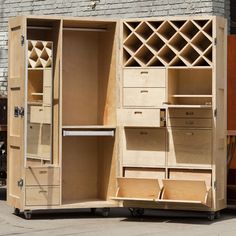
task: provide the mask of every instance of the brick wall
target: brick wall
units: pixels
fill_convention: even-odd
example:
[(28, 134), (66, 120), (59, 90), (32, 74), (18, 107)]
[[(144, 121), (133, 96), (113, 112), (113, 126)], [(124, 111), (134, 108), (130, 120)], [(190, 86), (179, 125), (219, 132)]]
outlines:
[(21, 14), (41, 14), (50, 15), (48, 14), (79, 16), (103, 16), (116, 18), (127, 17), (140, 17), (176, 15), (219, 15), (229, 17), (230, 8), (230, 0), (118, 0), (93, 0), (95, 1), (87, 0), (8, 0), (0, 0), (0, 95), (7, 95), (7, 24), (8, 18)]

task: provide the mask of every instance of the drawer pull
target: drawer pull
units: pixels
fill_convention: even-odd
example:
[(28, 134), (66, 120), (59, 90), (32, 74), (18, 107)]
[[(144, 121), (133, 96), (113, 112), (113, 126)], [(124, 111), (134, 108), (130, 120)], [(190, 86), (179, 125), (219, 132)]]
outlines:
[(39, 193), (47, 193), (47, 191), (45, 190), (39, 190)]
[(192, 132), (186, 132), (185, 135), (189, 136), (193, 136), (195, 134)]
[(134, 111), (134, 114), (142, 114), (142, 112), (140, 111)]
[(193, 125), (194, 123), (194, 121), (185, 121), (185, 124), (188, 125)]
[(144, 74), (148, 74), (148, 71), (142, 71), (139, 73)]
[(142, 90), (139, 92), (144, 93), (148, 93), (148, 90)]
[(39, 111), (43, 111), (42, 107), (41, 109), (40, 107)]
[(186, 112), (186, 115), (194, 115), (194, 112)]
[(148, 133), (149, 132), (142, 131), (141, 130), (140, 135), (147, 135)]
[(46, 170), (42, 170), (38, 172), (41, 174), (47, 174), (47, 171)]

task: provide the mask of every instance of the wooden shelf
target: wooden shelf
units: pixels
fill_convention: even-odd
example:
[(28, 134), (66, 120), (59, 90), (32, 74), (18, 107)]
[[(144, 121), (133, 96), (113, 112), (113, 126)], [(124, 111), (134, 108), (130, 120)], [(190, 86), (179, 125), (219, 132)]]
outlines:
[(87, 125), (83, 126), (79, 125), (80, 126), (62, 126), (62, 129), (83, 129), (92, 130), (96, 130), (111, 129), (116, 129), (116, 126), (112, 126), (96, 125)]
[(88, 130), (72, 130), (74, 131), (63, 130), (63, 134), (64, 138), (66, 136), (111, 136), (113, 137), (115, 133), (114, 130), (92, 130), (94, 131)]
[(168, 104), (170, 105), (165, 105), (167, 109), (168, 108), (212, 108), (212, 105), (173, 105), (175, 104), (172, 105)]
[(192, 95), (194, 94), (190, 95), (186, 95), (174, 94), (176, 95), (172, 95), (172, 97), (176, 97), (179, 98), (177, 97), (184, 98), (206, 98), (204, 97), (209, 98), (213, 97), (211, 96), (213, 95)]

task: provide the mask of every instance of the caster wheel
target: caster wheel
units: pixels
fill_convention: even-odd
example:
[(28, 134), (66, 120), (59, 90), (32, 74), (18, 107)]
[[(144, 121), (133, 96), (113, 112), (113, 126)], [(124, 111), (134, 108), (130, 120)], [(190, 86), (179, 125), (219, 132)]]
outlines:
[(92, 214), (95, 214), (96, 212), (96, 208), (91, 208), (90, 210)]
[(32, 212), (30, 211), (24, 211), (25, 220), (26, 219), (28, 220), (32, 218)]
[(218, 212), (215, 212), (215, 219), (219, 219), (221, 216), (221, 215), (220, 211), (216, 211)]
[(213, 221), (215, 218), (215, 213), (209, 213), (208, 215), (208, 219), (209, 221)]
[(19, 208), (14, 208), (14, 214), (18, 216), (20, 215), (20, 211)]
[(102, 213), (103, 218), (104, 217), (108, 217), (110, 213), (110, 208), (103, 208)]
[(130, 212), (133, 217), (140, 217), (144, 215), (144, 209), (142, 208), (129, 208)]

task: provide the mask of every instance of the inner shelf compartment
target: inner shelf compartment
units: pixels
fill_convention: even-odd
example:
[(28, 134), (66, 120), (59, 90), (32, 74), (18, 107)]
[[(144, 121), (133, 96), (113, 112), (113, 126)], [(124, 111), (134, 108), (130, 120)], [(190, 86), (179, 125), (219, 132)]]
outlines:
[(172, 68), (168, 70), (168, 104), (173, 105), (205, 105), (212, 106), (212, 69), (198, 69), (194, 68), (188, 69), (178, 68), (180, 69), (174, 69)]
[(116, 177), (115, 165), (116, 159), (116, 148), (115, 137), (109, 136), (97, 137), (99, 136), (64, 136), (62, 139), (62, 204), (77, 204), (90, 201), (92, 202), (97, 201), (109, 201), (109, 196), (114, 196), (116, 189), (116, 183), (115, 185)]

